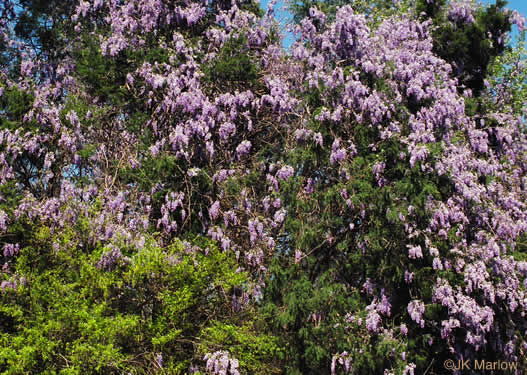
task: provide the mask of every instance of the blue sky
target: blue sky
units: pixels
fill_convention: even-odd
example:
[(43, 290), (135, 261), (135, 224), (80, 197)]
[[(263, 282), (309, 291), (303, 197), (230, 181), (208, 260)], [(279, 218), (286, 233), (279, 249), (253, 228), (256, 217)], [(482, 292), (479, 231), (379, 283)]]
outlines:
[[(525, 0), (508, 0), (508, 6), (506, 6), (510, 9), (514, 9), (520, 12), (522, 15), (526, 16), (527, 14), (527, 1)], [(485, 0), (484, 3), (494, 3), (494, 1)]]
[[(275, 15), (281, 22), (283, 30), (282, 31), (285, 35), (285, 39), (283, 45), (287, 48), (292, 44), (294, 40), (293, 36), (285, 31), (285, 25), (290, 22), (292, 17), (290, 13), (285, 10), (285, 4), (288, 0), (278, 0), (278, 1), (274, 8), (275, 12)], [(267, 11), (267, 5), (271, 0), (260, 0), (260, 5), (263, 10)]]
[[(282, 24), (284, 29), (283, 31), (285, 35), (284, 45), (286, 48), (290, 46), (294, 40), (291, 34), (285, 33), (285, 24), (291, 19), (291, 15), (284, 9), (284, 1), (279, 0), (275, 8), (275, 13), (278, 19), (282, 21)], [(507, 8), (519, 11), (522, 15), (527, 17), (527, 0), (508, 0)], [(261, 0), (261, 8), (266, 10), (269, 0)], [(478, 0), (483, 3), (490, 4), (495, 3), (495, 0)], [(516, 28), (513, 32), (513, 38), (518, 35)]]
[[(508, 3), (507, 8), (514, 10), (516, 10), (520, 13), (525, 17), (527, 17), (527, 0), (507, 0)], [(516, 27), (514, 27), (512, 35), (513, 41), (514, 44), (514, 40), (518, 35), (518, 33)], [(496, 2), (493, 0), (483, 0), (482, 3), (492, 4)]]

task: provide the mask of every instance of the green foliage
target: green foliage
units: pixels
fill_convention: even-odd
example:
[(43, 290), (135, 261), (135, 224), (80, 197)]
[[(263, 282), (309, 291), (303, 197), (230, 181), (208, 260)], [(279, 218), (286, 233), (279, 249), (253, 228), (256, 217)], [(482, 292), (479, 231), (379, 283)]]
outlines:
[[(82, 81), (86, 83), (89, 93), (94, 96), (98, 97), (104, 102), (108, 102), (112, 104), (118, 104), (122, 102), (122, 98), (126, 92), (124, 85), (127, 71), (132, 68), (126, 58), (121, 56), (115, 59), (108, 58), (102, 55), (98, 41), (87, 36), (83, 42), (84, 48), (75, 51), (74, 56), (76, 63), (76, 71)], [(122, 68), (128, 67), (127, 70)]]
[[(2, 7), (2, 19), (8, 23), (11, 30), (9, 37), (26, 43), (34, 48), (42, 60), (50, 62), (56, 62), (66, 57), (67, 53), (65, 35), (72, 31), (70, 19), (72, 9), (70, 1), (62, 0), (49, 1), (45, 0), (16, 0), (15, 11), (10, 15), (5, 9), (11, 6), (8, 0)], [(0, 64), (6, 68), (7, 75), (12, 78), (19, 76), (22, 57), (24, 53), (22, 50), (2, 41), (0, 45)], [(48, 78), (53, 79), (53, 75), (47, 76), (46, 72), (40, 72), (38, 79), (44, 80)]]
[[(15, 87), (3, 87), (4, 91), (2, 96), (0, 96), (0, 129), (6, 129), (13, 130), (19, 127), (22, 121), (24, 116), (28, 111), (30, 109), (34, 99), (32, 95)], [(0, 87), (2, 87), (1, 83)]]
[[(329, 165), (329, 149), (322, 150), (315, 146), (297, 147), (288, 154), (288, 163), (301, 170), (301, 175), (291, 178), (281, 186), (281, 199), (289, 204), (288, 215), (283, 228), (283, 242), (280, 247), (283, 251), (273, 261), (270, 271), (272, 275), (267, 282), (264, 310), (287, 349), (285, 362), (287, 374), (328, 374), (333, 354), (353, 348), (361, 348), (361, 354), (354, 354), (353, 374), (382, 374), (385, 368), (404, 366), (396, 361), (388, 363), (378, 359), (396, 358), (392, 351), (405, 352), (402, 342), (393, 338), (369, 332), (366, 328), (346, 319), (347, 314), (366, 320), (368, 306), (374, 297), (364, 292), (363, 285), (369, 278), (391, 288), (383, 292), (393, 297), (391, 303), (394, 311), (405, 311), (411, 295), (431, 297), (433, 283), (437, 280), (431, 278), (432, 272), (419, 261), (408, 262), (407, 236), (404, 218), (413, 214), (412, 221), (424, 226), (429, 220), (426, 206), (430, 197), (440, 200), (451, 195), (455, 188), (446, 176), (439, 176), (425, 172), (422, 165), (433, 161), (442, 153), (442, 143), (428, 145), (429, 157), (411, 168), (408, 160), (402, 162), (400, 154), (405, 154), (406, 146), (392, 138), (381, 141), (377, 129), (355, 122), (336, 125), (324, 122), (313, 121), (309, 123), (312, 131), (319, 131), (330, 139), (345, 132), (347, 138), (352, 139), (358, 154), (339, 165)], [(385, 164), (384, 175), (390, 183), (379, 184), (371, 168), (377, 161)], [(308, 178), (312, 178), (316, 190), (311, 194), (299, 194)], [(404, 280), (405, 271), (415, 272), (415, 280), (410, 287)], [(393, 317), (391, 329), (409, 318), (401, 315)], [(308, 95), (315, 100), (323, 93), (312, 90)], [(424, 238), (416, 237), (415, 243), (424, 245)], [(412, 351), (418, 356), (421, 347)], [(447, 244), (434, 244), (441, 249)], [(373, 290), (374, 295), (379, 295), (380, 290)], [(300, 254), (295, 261), (293, 252)], [(345, 174), (348, 180), (338, 178)], [(370, 147), (375, 142), (375, 151)]]
[(264, 10), (260, 8), (260, 4), (254, 1), (246, 1), (241, 4), (240, 9), (241, 9), (245, 11), (250, 12), (257, 16), (257, 17), (261, 17), (265, 14)]
[(158, 354), (163, 356), (163, 373), (184, 374), (191, 363), (200, 363), (207, 350), (232, 350), (240, 360), (240, 369), (249, 373), (273, 373), (280, 351), (275, 338), (265, 333), (265, 326), (254, 310), (238, 313), (233, 310), (231, 298), (233, 287), (243, 290), (249, 280), (247, 273), (238, 271), (234, 255), (218, 251), (214, 244), (205, 239), (196, 238), (195, 243), (203, 246), (189, 251), (177, 240), (163, 249), (152, 239), (148, 239), (145, 247), (140, 250), (125, 247), (121, 249), (124, 256), (112, 270), (98, 269), (97, 264), (109, 247), (81, 247), (77, 229), (69, 228), (53, 234), (44, 226), (34, 225), (30, 233), (30, 245), (22, 248), (13, 265), (18, 275), (27, 278), (26, 283), (15, 290), (8, 288), (0, 296), (0, 374), (32, 373), (61, 374), (120, 373), (147, 374), (162, 371), (157, 362)]
[(496, 109), (505, 110), (514, 114), (524, 116), (525, 112), (525, 104), (527, 101), (527, 63), (526, 65), (527, 53), (525, 37), (525, 32), (520, 37), (515, 46), (506, 51), (502, 56), (497, 56), (489, 67), (489, 85), (494, 89), (489, 92), (490, 99), (495, 98), (497, 102)]
[(489, 65), (494, 58), (503, 54), (506, 49), (504, 42), (500, 42), (499, 38), (512, 30), (508, 17), (502, 12), (507, 2), (503, 0), (499, 0), (494, 4), (478, 10), (475, 15), (475, 21), (469, 24), (448, 22), (446, 1), (429, 2), (425, 0), (418, 0), (416, 9), (418, 14), (422, 11), (426, 18), (431, 18), (437, 27), (433, 33), (434, 45), (434, 52), (453, 65), (455, 76), (459, 77), (460, 85), (471, 89), (476, 97), (484, 88), (484, 81), (488, 74)]
[(428, 17), (433, 18), (437, 17), (441, 12), (443, 7), (447, 4), (447, 0), (437, 0), (433, 1), (421, 0), (416, 1), (416, 14), (420, 14), (425, 13)]
[(282, 350), (278, 343), (278, 338), (265, 333), (266, 328), (263, 322), (255, 319), (244, 326), (238, 326), (228, 323), (217, 322), (212, 322), (209, 328), (204, 329), (200, 338), (201, 345), (200, 349), (201, 353), (214, 352), (223, 348), (228, 348), (229, 352), (238, 360), (241, 368), (246, 369), (248, 374), (262, 375), (267, 374), (282, 373), (278, 367), (282, 354)]
[[(79, 217), (74, 228), (63, 222), (52, 230), (43, 223), (16, 218), (13, 208), (17, 206), (21, 190), (14, 182), (0, 187), (0, 207), (10, 218), (4, 241), (21, 243), (19, 255), (8, 258), (1, 278), (23, 280), (17, 288), (0, 292), (0, 374), (36, 373), (55, 374), (150, 374), (154, 373), (183, 374), (194, 364), (203, 364), (204, 354), (226, 350), (239, 361), (242, 374), (328, 374), (334, 354), (355, 348), (353, 374), (383, 374), (386, 367), (402, 373), (401, 353), (408, 352), (408, 359), (424, 369), (436, 347), (427, 342), (431, 335), (410, 335), (407, 344), (385, 332), (369, 332), (364, 323), (374, 296), (389, 295), (394, 310), (402, 313), (383, 320), (386, 327), (397, 333), (399, 323), (411, 321), (405, 312), (409, 300), (417, 296), (429, 302), (437, 275), (457, 286), (464, 286), (462, 276), (453, 272), (432, 270), (430, 254), (408, 263), (408, 234), (404, 218), (413, 214), (412, 223), (416, 223), (414, 243), (423, 245), (429, 198), (445, 201), (455, 190), (448, 177), (428, 173), (425, 166), (441, 157), (444, 143), (427, 144), (429, 158), (410, 166), (406, 145), (394, 139), (381, 140), (378, 128), (348, 118), (338, 123), (314, 120), (336, 93), (323, 85), (302, 98), (312, 116), (302, 125), (322, 134), (326, 148), (308, 142), (289, 151), (284, 129), (275, 131), (275, 139), (265, 139), (267, 129), (257, 129), (250, 136), (254, 159), (247, 161), (217, 157), (213, 166), (203, 147), (195, 146), (187, 161), (162, 151), (154, 157), (148, 148), (153, 138), (148, 120), (154, 118), (154, 109), (141, 107), (140, 93), (127, 86), (126, 76), (143, 63), (177, 65), (178, 60), (168, 48), (151, 48), (157, 35), (145, 35), (145, 46), (110, 58), (102, 55), (97, 39), (83, 35), (78, 41), (80, 48), (73, 53), (77, 76), (87, 97), (72, 95), (61, 101), (60, 122), (71, 128), (66, 114), (75, 110), (84, 126), (104, 135), (105, 125), (123, 123), (138, 139), (138, 165), (125, 167), (107, 162), (116, 186), (133, 186), (139, 192), (153, 192), (145, 247), (89, 242), (92, 220), (103, 204), (100, 199), (93, 201), (86, 217)], [(436, 25), (434, 40), (436, 52), (453, 64), (465, 67), (454, 73), (478, 96), (489, 71), (497, 83), (512, 78), (510, 112), (520, 114), (523, 107), (525, 76), (513, 74), (508, 66), (522, 57), (519, 51), (499, 57), (505, 50), (495, 38), (511, 26), (499, 10), (505, 2), (478, 11), (474, 25), (459, 25), (446, 21), (446, 0), (432, 2), (417, 0), (417, 12), (424, 12)], [(229, 227), (238, 241), (248, 237), (244, 225), (250, 210), (242, 211), (242, 203), (233, 204), (243, 193), (282, 199), (288, 214), (275, 239), (278, 243), (265, 281), (264, 299), (250, 300), (247, 293), (264, 272), (241, 269), (237, 253), (219, 251), (217, 244), (201, 235), (209, 224), (206, 213), (216, 196), (223, 206), (240, 212), (240, 229)], [(230, 38), (211, 61), (200, 67), (209, 94), (246, 89), (264, 91), (261, 69), (250, 52), (246, 35)], [(51, 36), (41, 27), (39, 18), (50, 11), (45, 1), (27, 0), (36, 13), (22, 13), (14, 31), (27, 41), (38, 37), (43, 47), (61, 38), (63, 29), (54, 29)], [(180, 207), (170, 213), (192, 246), (177, 239), (152, 233), (168, 192), (185, 192), (185, 220)], [(1, 129), (18, 128), (34, 97), (12, 87), (0, 99)], [(265, 175), (271, 162), (294, 166), (296, 175), (280, 183), (280, 190), (269, 193)], [(338, 164), (329, 163), (331, 141), (338, 137), (353, 141), (358, 154)], [(376, 20), (394, 10), (393, 1), (354, 1), (351, 6)], [(306, 15), (314, 4), (333, 17), (336, 8), (348, 0), (294, 3), (296, 20)], [(365, 72), (359, 76), (366, 86), (392, 99), (394, 94), (387, 82)], [(98, 147), (86, 142), (78, 152), (81, 160), (74, 171), (82, 177)], [(396, 119), (408, 134), (408, 117), (431, 103), (413, 103), (408, 98), (405, 113)], [(445, 240), (432, 243), (447, 260), (458, 227), (452, 226)], [(492, 106), (478, 98), (466, 100), (466, 112), (473, 116)], [(236, 172), (221, 184), (212, 182), (212, 174), (230, 162)], [(447, 316), (442, 305), (426, 305), (425, 318), (438, 321)], [(193, 30), (180, 30), (192, 47), (203, 41), (197, 37), (207, 18)], [(518, 260), (527, 260), (525, 238), (521, 238), (511, 255)], [(387, 183), (378, 183), (372, 165), (384, 162)], [(101, 267), (101, 260), (118, 247), (120, 256), (110, 267)], [(185, 121), (177, 112), (158, 133), (161, 138), (173, 122)], [(363, 286), (369, 278), (379, 283), (370, 294)], [(317, 189), (311, 194), (303, 190), (309, 177)], [(413, 272), (415, 282), (408, 286), (405, 281), (405, 271)], [(234, 302), (241, 295), (248, 298), (240, 311)], [(457, 132), (451, 142), (466, 141), (466, 134)], [(240, 6), (261, 15), (252, 2)], [(36, 133), (41, 128), (29, 122), (23, 127)], [(160, 41), (166, 40), (165, 30), (159, 30)], [(275, 125), (265, 119), (256, 126)], [(91, 182), (69, 176), (73, 182)], [(410, 333), (418, 332), (416, 326), (409, 326)], [(262, 109), (254, 117), (268, 115)], [(42, 161), (25, 158), (34, 164)], [(493, 178), (483, 177), (488, 185)]]
[(252, 61), (248, 52), (247, 38), (243, 33), (239, 37), (229, 39), (222, 48), (216, 58), (209, 64), (202, 68), (205, 75), (205, 80), (214, 83), (222, 82), (222, 84), (228, 83), (233, 84), (247, 84), (251, 87), (255, 87), (258, 83), (259, 72), (256, 64)]
[[(38, 45), (43, 53), (48, 54), (50, 58), (59, 57), (53, 55), (65, 52), (60, 50), (63, 43), (63, 37), (68, 25), (64, 22), (56, 22), (59, 20), (64, 20), (72, 9), (69, 2), (62, 0), (50, 2), (46, 0), (21, 0), (17, 2), (19, 6), (16, 22), (15, 20), (14, 31), (18, 37)], [(54, 22), (50, 21), (50, 17), (56, 20)]]

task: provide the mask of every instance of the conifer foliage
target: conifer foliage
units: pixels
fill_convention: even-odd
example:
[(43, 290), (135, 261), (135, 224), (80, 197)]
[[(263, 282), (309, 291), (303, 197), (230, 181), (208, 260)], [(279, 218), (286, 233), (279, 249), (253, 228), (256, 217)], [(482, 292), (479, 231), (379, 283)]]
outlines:
[(286, 52), (271, 2), (265, 13), (249, 1), (73, 0), (55, 2), (6, 0), (0, 7), (0, 302), (0, 373), (121, 374), (445, 374), (444, 360), (483, 359), (516, 362), (518, 375), (527, 367), (527, 148), (523, 107), (525, 96), (524, 49), (506, 47), (512, 24), (523, 30), (525, 20), (501, 0), (489, 7), (468, 0), (368, 1), (297, 4), (296, 42)]

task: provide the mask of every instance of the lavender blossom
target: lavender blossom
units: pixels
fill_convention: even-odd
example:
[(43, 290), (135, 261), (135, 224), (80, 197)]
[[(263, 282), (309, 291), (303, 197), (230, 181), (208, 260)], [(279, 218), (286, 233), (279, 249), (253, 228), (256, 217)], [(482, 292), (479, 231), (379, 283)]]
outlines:
[(282, 180), (286, 180), (293, 176), (294, 174), (294, 169), (290, 166), (283, 166), (277, 171), (276, 176), (278, 178)]
[(242, 159), (241, 158), (249, 153), (251, 149), (251, 142), (246, 140), (246, 141), (241, 142), (238, 146), (237, 145), (236, 152), (238, 160)]

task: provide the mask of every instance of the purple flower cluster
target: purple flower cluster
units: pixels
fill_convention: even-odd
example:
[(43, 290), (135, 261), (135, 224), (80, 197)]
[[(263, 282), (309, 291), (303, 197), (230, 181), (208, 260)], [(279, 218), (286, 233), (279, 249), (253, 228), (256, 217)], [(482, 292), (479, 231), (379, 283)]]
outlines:
[(510, 19), (511, 23), (516, 25), (520, 33), (524, 31), (526, 27), (525, 26), (526, 21), (525, 17), (521, 15), (518, 11), (515, 10), (508, 13), (510, 13)]
[(282, 180), (286, 180), (293, 176), (294, 175), (294, 171), (293, 167), (289, 166), (283, 166), (277, 171), (276, 176), (277, 178)]
[(335, 139), (332, 145), (332, 151), (330, 156), (330, 160), (331, 164), (334, 164), (344, 160), (347, 156), (346, 150), (345, 149), (340, 147), (340, 141), (339, 139)]
[(240, 159), (244, 156), (249, 154), (251, 147), (252, 146), (250, 141), (244, 140), (246, 141), (242, 141), (237, 147), (236, 150), (237, 158)]
[(18, 243), (14, 244), (9, 243), (5, 243), (3, 247), (3, 253), (4, 257), (12, 257), (19, 253), (20, 248)]
[(239, 367), (239, 361), (236, 359), (231, 357), (229, 353), (224, 351), (219, 351), (212, 353), (208, 353), (203, 357), (206, 362), (206, 369), (210, 374), (219, 375), (239, 375), (240, 373), (238, 369)]
[(344, 352), (337, 354), (333, 356), (330, 369), (331, 371), (331, 375), (335, 375), (336, 373), (336, 367), (337, 363), (343, 366), (344, 370), (348, 373), (351, 369), (351, 366), (353, 359), (352, 355), (351, 357), (348, 352), (344, 351)]
[(119, 248), (112, 245), (111, 248), (103, 253), (98, 263), (97, 264), (97, 268), (106, 271), (110, 271), (114, 269), (124, 258)]
[(421, 328), (423, 328), (425, 323), (423, 316), (425, 310), (425, 306), (423, 302), (421, 301), (413, 300), (408, 304), (407, 309), (411, 319), (421, 326)]
[(450, 8), (448, 14), (449, 19), (455, 22), (457, 22), (469, 24), (474, 22), (475, 20), (473, 13), (475, 9), (472, 0), (458, 0), (450, 3)]
[[(405, 271), (400, 280), (411, 290), (412, 300), (395, 303), (395, 290), (382, 280), (367, 279), (360, 291), (366, 302), (351, 315), (363, 317), (365, 330), (372, 336), (390, 336), (404, 346), (410, 334), (420, 334), (432, 326), (456, 356), (469, 356), (489, 345), (515, 355), (519, 354), (517, 332), (525, 332), (527, 266), (513, 256), (527, 230), (527, 141), (522, 118), (497, 110), (477, 119), (465, 113), (466, 98), (458, 93), (451, 66), (435, 55), (430, 21), (420, 21), (407, 12), (383, 18), (374, 24), (348, 6), (339, 8), (333, 21), (315, 7), (297, 28), (300, 37), (287, 55), (273, 36), (278, 24), (269, 16), (261, 20), (234, 2), (231, 7), (215, 7), (210, 23), (207, 11), (218, 5), (194, 1), (143, 0), (113, 1), (77, 1), (72, 20), (80, 30), (93, 19), (101, 50), (108, 60), (126, 51), (158, 48), (168, 53), (164, 62), (144, 62), (127, 74), (124, 87), (150, 115), (146, 124), (151, 137), (144, 146), (139, 135), (130, 133), (127, 114), (107, 119), (108, 105), (87, 93), (75, 73), (75, 64), (68, 58), (53, 68), (56, 81), (42, 79), (47, 64), (29, 53), (20, 60), (20, 80), (13, 81), (0, 71), (0, 97), (13, 86), (36, 99), (18, 127), (0, 130), (0, 185), (15, 183), (22, 197), (13, 210), (0, 211), (0, 231), (7, 235), (19, 220), (43, 224), (54, 234), (67, 227), (77, 228), (87, 223), (88, 231), (79, 234), (78, 246), (102, 244), (105, 249), (96, 267), (108, 271), (127, 262), (120, 249), (142, 249), (150, 237), (164, 245), (196, 224), (203, 234), (237, 255), (241, 270), (253, 272), (256, 281), (244, 298), (260, 296), (272, 254), (292, 211), (282, 193), (286, 181), (299, 180), (297, 199), (309, 199), (330, 188), (342, 195), (331, 214), (346, 215), (351, 211), (362, 219), (377, 212), (367, 204), (357, 203), (349, 183), (354, 177), (350, 166), (358, 152), (357, 128), (376, 134), (365, 148), (374, 156), (371, 171), (377, 188), (391, 188), (396, 184), (391, 167), (449, 181), (442, 196), (428, 194), (424, 209), (411, 206), (404, 196), (394, 199), (406, 244), (399, 249)], [(216, 60), (225, 44), (238, 38), (244, 31), (250, 58), (259, 70), (259, 90), (228, 86), (211, 89), (203, 68)], [(118, 179), (119, 171), (139, 169), (148, 158), (168, 160), (179, 170), (171, 179), (155, 181), (150, 191), (142, 191), (138, 182), (125, 183)], [(217, 374), (238, 374), (239, 363), (223, 350), (206, 355), (206, 371)], [(326, 159), (323, 174), (305, 174), (304, 160), (290, 161), (298, 149), (312, 148)], [(470, 0), (450, 1), (447, 17), (457, 24), (474, 22), (475, 7)], [(338, 363), (350, 372), (356, 353), (351, 350), (333, 356), (331, 370), (334, 374)], [(426, 266), (434, 283), (431, 297), (421, 295), (419, 268)], [(91, 111), (69, 110), (68, 93), (87, 99)], [(10, 263), (25, 245), (3, 242), (3, 255)], [(427, 321), (424, 308), (434, 303), (444, 308), (439, 321)], [(392, 160), (384, 155), (383, 144), (391, 140), (402, 148)], [(291, 261), (301, 265), (309, 250), (296, 248), (290, 251)], [(369, 257), (370, 244), (362, 237), (353, 251)], [(304, 99), (316, 89), (323, 93), (315, 109)], [(341, 239), (329, 230), (321, 233), (329, 247)], [(23, 170), (28, 157), (43, 161), (29, 173)], [(522, 31), (526, 20), (514, 11), (509, 17)], [(2, 290), (17, 289), (18, 280), (2, 281)], [(8, 39), (10, 31), (0, 19), (0, 40)], [(190, 29), (201, 33), (199, 43), (186, 39)], [(276, 151), (272, 155), (253, 160), (265, 147)], [(355, 223), (347, 223), (344, 233), (359, 232)], [(406, 362), (403, 374), (414, 374), (415, 365)], [(444, 280), (445, 273), (462, 282), (457, 285)], [(77, 177), (88, 177), (89, 184), (73, 184)], [(168, 37), (158, 35), (160, 30), (174, 30)], [(13, 38), (9, 45), (29, 48)], [(365, 81), (382, 81), (385, 89)], [(408, 102), (417, 103), (415, 111), (409, 111)], [(203, 190), (202, 176), (211, 185)], [(245, 305), (235, 300), (236, 311)]]

